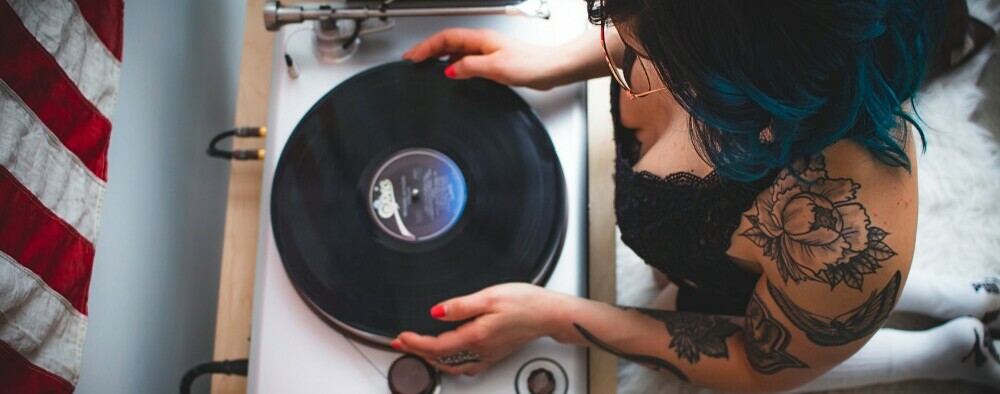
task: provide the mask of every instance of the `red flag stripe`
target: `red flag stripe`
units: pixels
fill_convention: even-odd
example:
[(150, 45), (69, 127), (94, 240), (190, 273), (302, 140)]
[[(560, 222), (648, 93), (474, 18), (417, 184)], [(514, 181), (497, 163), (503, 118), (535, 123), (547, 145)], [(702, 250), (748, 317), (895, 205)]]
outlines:
[(111, 119), (117, 99), (117, 84), (121, 71), (121, 63), (105, 46), (90, 27), (73, 0), (6, 0), (25, 27), (42, 47), (46, 50), (74, 83), (83, 96), (89, 100), (106, 118)]
[(70, 226), (51, 213), (4, 168), (0, 166), (0, 219), (0, 250), (43, 279), (48, 286), (68, 300), (74, 308), (84, 314), (88, 313), (86, 307), (95, 248)]
[(4, 342), (0, 340), (0, 367), (0, 382), (1, 388), (16, 388), (17, 392), (26, 393), (48, 393), (53, 394), (72, 393), (74, 388), (71, 384), (55, 375), (32, 364), (16, 351), (11, 348)]
[(0, 252), (0, 283), (6, 283), (7, 290), (0, 301), (0, 340), (19, 353), (32, 364), (49, 372), (72, 384), (78, 382), (83, 349), (83, 344), (87, 326), (87, 317), (74, 309), (67, 300), (53, 290), (39, 277), (25, 268), (7, 254)]
[(103, 43), (113, 54), (120, 61), (122, 57), (122, 37), (124, 4), (123, 0), (75, 0), (82, 14), (92, 28)]
[(6, 0), (0, 2), (0, 36), (4, 37), (4, 44), (0, 46), (0, 62), (0, 77), (42, 121), (64, 145), (78, 157), (99, 179), (106, 180), (107, 162), (106, 155), (108, 147), (111, 124), (90, 101), (83, 96), (73, 82), (51, 56), (24, 27)]
[(4, 120), (5, 131), (0, 134), (0, 166), (5, 167), (24, 188), (29, 191), (47, 208), (55, 215), (71, 226), (89, 242), (93, 244), (96, 240), (99, 226), (100, 205), (106, 189), (105, 182), (96, 177), (78, 158), (63, 145), (14, 93), (4, 81), (0, 79), (0, 119)]

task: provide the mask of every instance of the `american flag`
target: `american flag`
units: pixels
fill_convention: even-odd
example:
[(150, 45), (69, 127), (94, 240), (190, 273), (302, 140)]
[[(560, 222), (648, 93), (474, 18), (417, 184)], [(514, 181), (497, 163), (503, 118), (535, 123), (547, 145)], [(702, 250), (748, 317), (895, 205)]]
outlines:
[(121, 65), (123, 19), (123, 0), (0, 0), (0, 393), (72, 393), (79, 377), (87, 323), (87, 300), (102, 202), (106, 187), (107, 155), (113, 110), (116, 102)]

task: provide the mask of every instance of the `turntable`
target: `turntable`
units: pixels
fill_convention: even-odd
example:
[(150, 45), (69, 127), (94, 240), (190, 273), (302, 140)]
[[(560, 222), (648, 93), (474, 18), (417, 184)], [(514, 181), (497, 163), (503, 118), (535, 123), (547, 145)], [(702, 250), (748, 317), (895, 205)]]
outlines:
[[(453, 81), (443, 77), (443, 63), (414, 64), (396, 61), (412, 45), (446, 27), (489, 28), (535, 44), (556, 45), (583, 33), (587, 23), (583, 2), (573, 0), (533, 1), (397, 0), (393, 2), (353, 1), (291, 7), (269, 2), (264, 17), (271, 28), (277, 29), (271, 92), (250, 359), (249, 391), (256, 393), (288, 392), (385, 393), (401, 379), (411, 382), (424, 365), (385, 346), (402, 329), (433, 335), (455, 327), (429, 318), (428, 309), (437, 302), (503, 282), (528, 282), (571, 295), (586, 296), (586, 113), (584, 84), (541, 92), (509, 88), (485, 80)], [(477, 377), (438, 377), (429, 370), (417, 393), (529, 393), (529, 378), (551, 379), (556, 393), (587, 393), (587, 351), (542, 338), (531, 343)], [(551, 11), (550, 19), (511, 16), (538, 16)], [(341, 18), (322, 17), (339, 11)]]

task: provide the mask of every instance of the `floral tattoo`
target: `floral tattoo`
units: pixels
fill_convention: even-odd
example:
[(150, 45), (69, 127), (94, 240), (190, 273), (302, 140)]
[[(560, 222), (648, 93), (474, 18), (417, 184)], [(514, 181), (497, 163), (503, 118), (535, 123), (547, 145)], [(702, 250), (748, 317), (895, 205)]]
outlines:
[(874, 273), (882, 267), (882, 263), (897, 254), (883, 240), (890, 234), (879, 227), (872, 226), (865, 207), (856, 201), (856, 195), (861, 185), (848, 178), (829, 178), (822, 155), (816, 156), (807, 162), (796, 165), (792, 171), (779, 177), (771, 188), (761, 194), (755, 202), (756, 214), (745, 215), (752, 227), (741, 234), (763, 249), (764, 255), (775, 260), (781, 279), (787, 284), (790, 278), (794, 283), (813, 281), (829, 284), (832, 289), (840, 283), (861, 291), (865, 275)]
[(694, 364), (698, 362), (702, 355), (713, 358), (724, 358), (728, 359), (729, 355), (726, 339), (741, 331), (741, 327), (733, 323), (729, 319), (719, 316), (672, 311), (637, 308), (625, 308), (629, 310), (634, 310), (642, 314), (664, 323), (667, 330), (671, 337), (669, 348), (673, 349), (679, 358)]

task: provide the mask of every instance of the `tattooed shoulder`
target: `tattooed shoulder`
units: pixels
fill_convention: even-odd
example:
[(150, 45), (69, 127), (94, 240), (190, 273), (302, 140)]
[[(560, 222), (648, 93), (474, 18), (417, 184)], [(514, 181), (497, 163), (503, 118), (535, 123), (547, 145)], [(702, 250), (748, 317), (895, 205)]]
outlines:
[(746, 217), (751, 227), (740, 234), (762, 249), (764, 255), (776, 264), (777, 271), (784, 283), (812, 281), (828, 284), (832, 290), (840, 284), (861, 291), (866, 276), (880, 271), (882, 263), (898, 254), (884, 241), (890, 234), (886, 230), (872, 225), (868, 211), (856, 196), (863, 185), (850, 178), (833, 177), (828, 174), (824, 157), (820, 155), (797, 164), (780, 175), (771, 187), (760, 194)]

